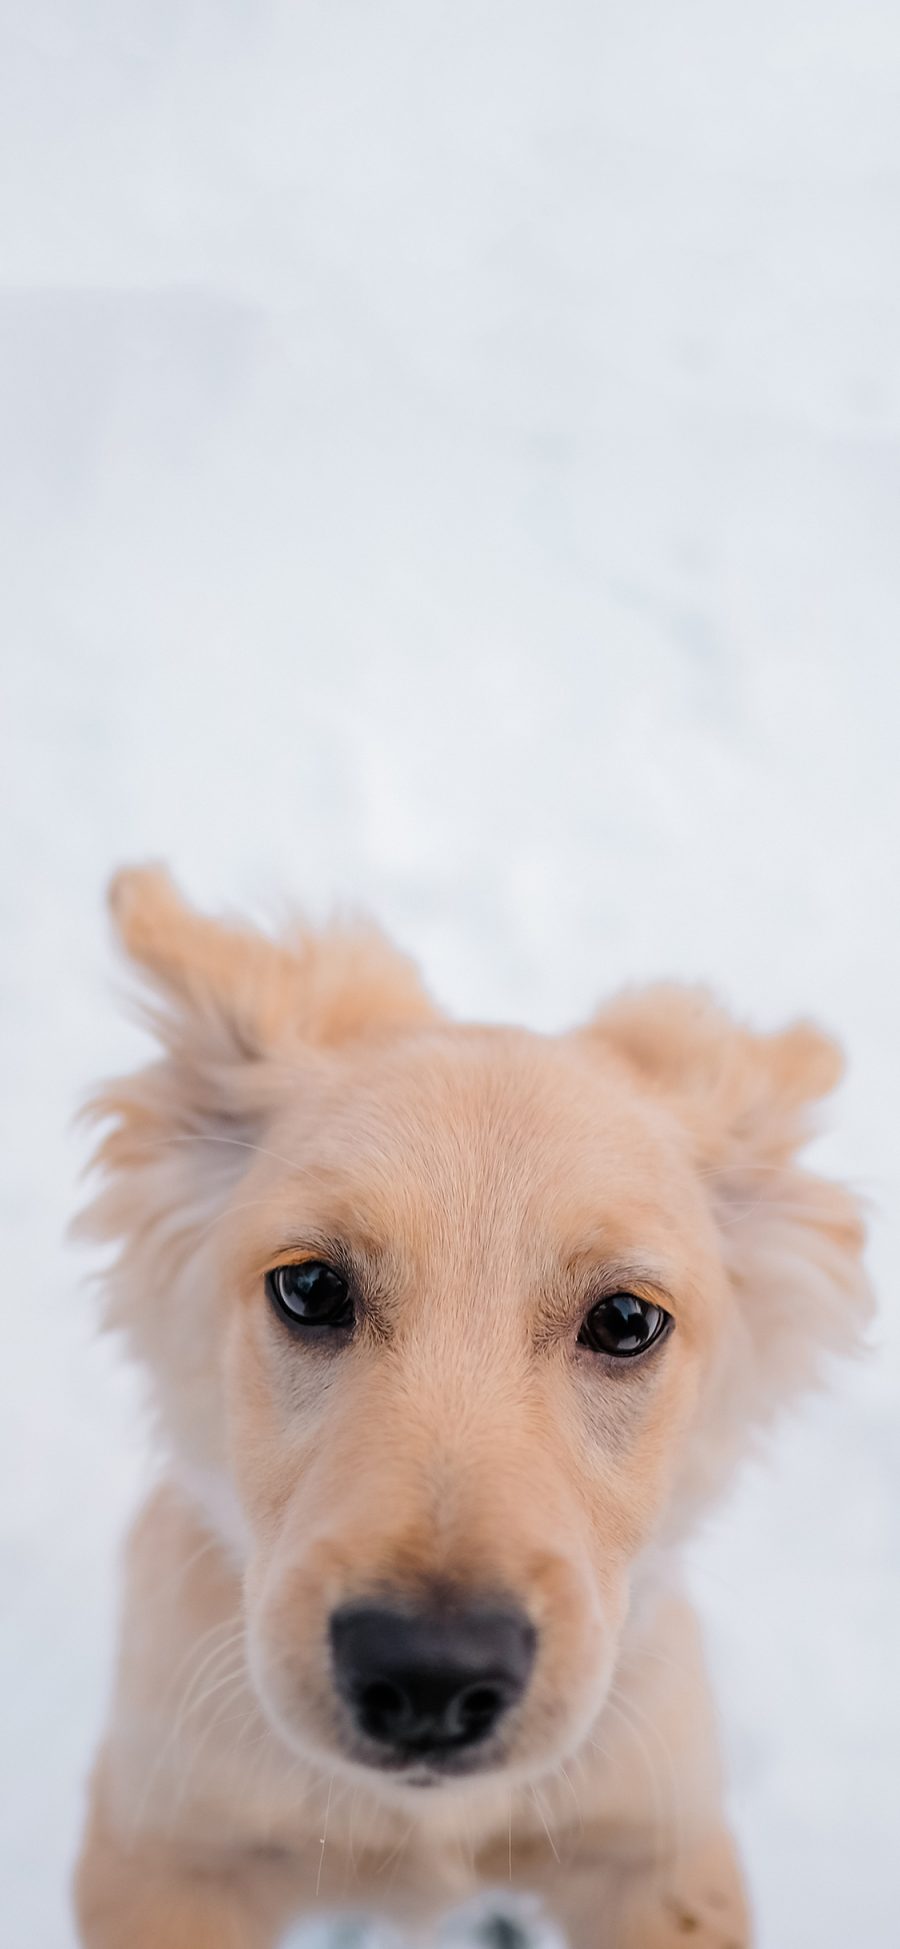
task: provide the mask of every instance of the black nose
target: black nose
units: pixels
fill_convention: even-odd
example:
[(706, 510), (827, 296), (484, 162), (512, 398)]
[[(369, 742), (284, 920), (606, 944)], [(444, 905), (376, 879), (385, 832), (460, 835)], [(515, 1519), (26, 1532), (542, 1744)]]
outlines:
[(487, 1739), (505, 1712), (523, 1695), (534, 1659), (535, 1631), (528, 1619), (517, 1611), (481, 1608), (405, 1610), (350, 1604), (332, 1614), (330, 1629), (336, 1684), (363, 1734), (397, 1757), (442, 1755), (468, 1748)]

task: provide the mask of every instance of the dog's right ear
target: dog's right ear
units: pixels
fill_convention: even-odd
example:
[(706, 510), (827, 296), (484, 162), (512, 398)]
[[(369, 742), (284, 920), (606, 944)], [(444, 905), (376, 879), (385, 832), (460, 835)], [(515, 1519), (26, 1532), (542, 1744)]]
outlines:
[[(163, 1059), (137, 1074), (103, 1088), (88, 1107), (88, 1114), (108, 1126), (96, 1160), (114, 1174), (140, 1167), (146, 1181), (155, 1150), (190, 1139), (193, 1153), (181, 1152), (180, 1167), (184, 1179), (201, 1170), (205, 1195), (242, 1170), (270, 1110), (306, 1070), (351, 1043), (383, 1037), (438, 1019), (412, 964), (371, 925), (331, 926), (319, 932), (298, 928), (278, 941), (249, 926), (212, 920), (188, 907), (162, 868), (142, 867), (120, 871), (110, 887), (110, 907), (120, 942), (145, 979), (144, 1017), (162, 1047)], [(103, 1219), (95, 1229), (121, 1230)], [(94, 1209), (96, 1219), (105, 1207), (102, 1195)]]
[[(143, 868), (118, 874), (111, 889), (111, 908), (121, 943), (143, 978), (148, 1023), (161, 1047), (157, 1060), (99, 1090), (85, 1112), (102, 1130), (94, 1162), (101, 1178), (76, 1232), (119, 1247), (105, 1272), (105, 1322), (124, 1334), (130, 1350), (153, 1378), (155, 1406), (171, 1444), (193, 1471), (191, 1480), (212, 1523), (241, 1548), (242, 1523), (221, 1483), (227, 1479), (227, 1447), (219, 1385), (227, 1281), (222, 1279), (218, 1222), (243, 1175), (267, 1147), (269, 1127), (286, 1100), (314, 1087), (317, 1076), (356, 1044), (426, 1025), (437, 1016), (412, 967), (373, 927), (336, 927), (317, 932), (298, 929), (277, 941), (247, 926), (220, 923), (191, 911), (162, 870)], [(219, 1484), (210, 1502), (202, 1484)]]
[(413, 964), (370, 925), (333, 926), (317, 934), (300, 928), (279, 942), (246, 925), (227, 924), (197, 913), (184, 902), (165, 870), (156, 866), (122, 869), (110, 883), (109, 902), (117, 933), (130, 958), (143, 969), (164, 1003), (153, 1018), (163, 1041), (180, 1040), (186, 1027), (211, 1039), (217, 1056), (254, 1061), (304, 1048), (334, 1046), (436, 1019), (437, 1012), (425, 992)]

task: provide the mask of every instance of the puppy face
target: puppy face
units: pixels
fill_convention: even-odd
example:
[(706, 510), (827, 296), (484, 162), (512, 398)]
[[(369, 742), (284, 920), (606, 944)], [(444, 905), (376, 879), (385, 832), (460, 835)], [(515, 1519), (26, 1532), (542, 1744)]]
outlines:
[(477, 1773), (537, 1776), (587, 1737), (611, 1682), (635, 1580), (654, 1541), (669, 1540), (722, 1481), (753, 1426), (814, 1369), (816, 1352), (850, 1339), (865, 1303), (858, 1220), (847, 1196), (793, 1166), (805, 1105), (835, 1078), (832, 1046), (807, 1029), (761, 1039), (736, 1029), (702, 997), (668, 990), (622, 1002), (585, 1031), (559, 1038), (447, 1025), (426, 1000), (407, 965), (374, 936), (305, 937), (285, 947), (196, 920), (157, 874), (119, 882), (115, 904), (127, 943), (164, 992), (164, 1062), (99, 1101), (114, 1123), (103, 1150), (111, 1179), (94, 1212), (100, 1229), (124, 1236), (112, 1311), (153, 1373), (162, 1415), (186, 1483), (230, 1483), (240, 1505), (249, 1664), (263, 1706), (284, 1740), (313, 1760), (376, 1772), (403, 1792)]
[[(235, 1471), (253, 1540), (247, 1587), (254, 1674), (269, 1709), (297, 1741), (414, 1777), (544, 1761), (570, 1747), (591, 1722), (609, 1679), (627, 1602), (629, 1566), (657, 1523), (729, 1303), (709, 1215), (669, 1118), (639, 1098), (611, 1057), (586, 1061), (573, 1046), (512, 1032), (430, 1028), (338, 1061), (272, 1123), (268, 1154), (256, 1159), (222, 1235), (222, 1280), (228, 1284), (227, 1387)], [(390, 1706), (402, 1731), (403, 1671), (375, 1644), (359, 1672), (336, 1670), (333, 1620), (356, 1609), (441, 1620), (452, 1667), (454, 1618), (517, 1618), (534, 1652), (527, 1675), (486, 1641), (483, 1668), (474, 1649), (470, 1691), (490, 1718), (490, 1689), (517, 1694), (477, 1739), (461, 1723), (444, 1748), (407, 1714), (410, 1737), (391, 1746)]]

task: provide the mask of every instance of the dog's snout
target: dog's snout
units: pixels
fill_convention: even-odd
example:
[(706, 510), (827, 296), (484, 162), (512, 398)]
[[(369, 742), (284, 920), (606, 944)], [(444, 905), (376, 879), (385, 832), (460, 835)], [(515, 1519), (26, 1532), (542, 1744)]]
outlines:
[(483, 1743), (527, 1687), (535, 1652), (535, 1630), (526, 1616), (514, 1609), (484, 1608), (410, 1610), (351, 1604), (333, 1613), (330, 1629), (336, 1688), (352, 1712), (359, 1731), (393, 1757), (408, 1758), (449, 1755)]

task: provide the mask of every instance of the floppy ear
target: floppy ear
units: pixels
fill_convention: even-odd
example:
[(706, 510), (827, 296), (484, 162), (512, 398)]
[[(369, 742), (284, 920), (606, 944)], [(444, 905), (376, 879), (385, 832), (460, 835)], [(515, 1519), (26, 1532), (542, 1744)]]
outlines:
[(686, 1130), (718, 1226), (723, 1258), (737, 1300), (739, 1346), (733, 1348), (732, 1372), (722, 1380), (730, 1411), (764, 1421), (784, 1396), (818, 1380), (823, 1355), (853, 1350), (871, 1311), (871, 1293), (862, 1261), (864, 1233), (859, 1203), (849, 1190), (803, 1168), (796, 1156), (815, 1130), (815, 1108), (840, 1079), (844, 1063), (836, 1044), (816, 1027), (800, 1022), (774, 1034), (757, 1034), (735, 1023), (705, 990), (671, 985), (623, 995), (598, 1016), (590, 1031), (625, 1059), (640, 1085), (666, 1101)]
[(280, 943), (249, 927), (223, 923), (198, 914), (187, 906), (162, 867), (125, 868), (112, 879), (108, 898), (121, 943), (166, 999), (175, 1021), (186, 1013), (205, 1023), (216, 1041), (251, 1059), (312, 1044), (333, 1045), (437, 1017), (411, 961), (391, 946), (373, 925), (333, 926), (317, 934), (299, 927)]
[[(144, 1016), (163, 1049), (163, 1060), (97, 1093), (87, 1113), (110, 1126), (96, 1160), (113, 1173), (140, 1169), (148, 1194), (154, 1172), (163, 1177), (162, 1148), (182, 1142), (183, 1148), (168, 1160), (168, 1189), (150, 1202), (168, 1206), (167, 1225), (209, 1203), (244, 1167), (265, 1119), (302, 1068), (322, 1060), (325, 1052), (437, 1019), (412, 964), (372, 926), (332, 927), (316, 933), (299, 928), (279, 942), (247, 926), (220, 923), (189, 909), (162, 868), (148, 867), (120, 871), (110, 887), (110, 907), (120, 941), (145, 980)], [(88, 1228), (110, 1236), (123, 1230), (121, 1198), (100, 1196), (88, 1216)]]
[(111, 907), (120, 939), (151, 991), (146, 1013), (163, 1051), (156, 1062), (99, 1090), (86, 1113), (105, 1127), (95, 1160), (102, 1173), (101, 1187), (76, 1227), (85, 1235), (118, 1242), (120, 1250), (105, 1274), (107, 1325), (121, 1330), (150, 1377), (159, 1424), (179, 1462), (181, 1478), (236, 1549), (241, 1547), (242, 1529), (232, 1494), (224, 1490), (228, 1451), (221, 1382), (223, 1289), (215, 1225), (231, 1190), (264, 1143), (268, 1117), (337, 1050), (436, 1018), (411, 964), (370, 927), (333, 928), (274, 941), (247, 927), (221, 924), (190, 911), (161, 870), (141, 868), (120, 874), (111, 887)]

